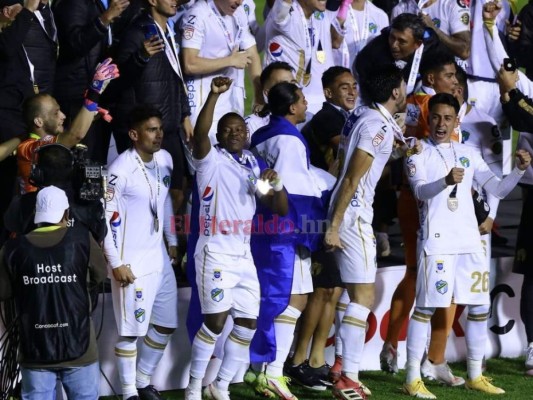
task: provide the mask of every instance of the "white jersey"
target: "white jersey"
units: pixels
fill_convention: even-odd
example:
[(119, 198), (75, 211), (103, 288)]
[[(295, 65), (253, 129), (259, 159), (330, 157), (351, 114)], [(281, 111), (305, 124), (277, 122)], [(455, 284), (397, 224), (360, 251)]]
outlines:
[[(381, 112), (373, 108), (362, 107), (350, 115), (343, 129), (340, 142), (338, 154), (340, 162), (340, 173), (337, 182), (341, 182), (346, 174), (350, 160), (357, 149), (361, 149), (373, 157), (373, 161), (371, 167), (361, 178), (358, 186), (346, 210), (352, 223), (359, 218), (368, 223), (372, 223), (373, 217), (373, 204), (376, 185), (381, 177), (383, 170), (391, 155), (394, 140), (393, 129)], [(330, 214), (333, 210), (333, 206), (336, 202), (340, 186), (338, 183), (331, 197), (330, 208)]]
[[(306, 19), (301, 6), (294, 0), (291, 6), (281, 0), (277, 0), (269, 14), (265, 24), (266, 44), (264, 63), (267, 65), (275, 61), (285, 61), (294, 68), (297, 82), (303, 86), (303, 92), (308, 103), (308, 111), (314, 114), (320, 110), (325, 99), (321, 82), (322, 75), (329, 67), (333, 66), (333, 56), (331, 34), (330, 30), (332, 21), (336, 18), (336, 13), (327, 11), (313, 13), (310, 18)], [(290, 7), (290, 12), (282, 19), (278, 17), (285, 7)], [(306, 73), (310, 62), (310, 77)]]
[(252, 113), (244, 118), (247, 127), (248, 141), (248, 145), (251, 141), (251, 138), (258, 129), (268, 125), (270, 118), (270, 113), (263, 117), (261, 117), (256, 114)]
[(382, 10), (369, 1), (365, 1), (364, 10), (356, 10), (351, 7), (349, 8), (347, 17), (344, 25), (345, 29), (344, 41), (340, 48), (333, 50), (335, 65), (340, 65), (351, 69), (357, 55), (372, 39), (380, 34), (381, 30), (389, 26), (389, 20), (387, 14)]
[(469, 9), (464, 0), (436, 0), (435, 2), (427, 7), (423, 8), (423, 12), (430, 16), (435, 26), (448, 36), (466, 31), (470, 31), (470, 14)]
[(109, 224), (107, 234), (104, 243), (104, 251), (110, 267), (115, 268), (121, 265), (130, 265), (133, 274), (138, 277), (162, 271), (164, 263), (168, 261), (168, 256), (163, 238), (164, 233), (169, 245), (175, 246), (177, 242), (174, 230), (171, 226), (173, 221), (172, 205), (169, 193), (170, 179), (173, 165), (171, 156), (165, 149), (154, 153), (152, 162), (144, 164), (135, 149), (129, 149), (118, 156), (108, 169), (108, 187), (106, 195), (106, 217)]
[[(495, 120), (485, 113), (473, 106), (470, 111), (465, 115), (461, 121), (461, 127), (463, 143), (468, 146), (474, 148), (487, 164), (493, 173), (500, 178), (502, 177), (503, 159), (502, 153), (503, 149), (502, 137)], [(494, 219), (496, 215), (499, 199), (490, 193), (485, 193), (485, 198), (490, 207), (490, 212), (489, 216)], [(482, 192), (482, 188), (479, 185), (475, 188), (478, 192)]]
[[(180, 45), (184, 48), (199, 50), (199, 57), (210, 59), (220, 58), (229, 56), (234, 48), (246, 50), (256, 45), (255, 40), (249, 29), (247, 16), (243, 7), (237, 8), (233, 16), (222, 16), (218, 11), (212, 0), (206, 1), (202, 0), (196, 2), (181, 20), (180, 27), (182, 41)], [(197, 117), (207, 98), (213, 77), (222, 75), (234, 79), (230, 90), (222, 94), (216, 108), (211, 136), (214, 136), (218, 119), (225, 114), (233, 111), (242, 115), (244, 111), (244, 70), (230, 67), (206, 75), (190, 76), (185, 77), (191, 111), (191, 120), (194, 126)], [(212, 141), (217, 140), (211, 137)]]
[(200, 230), (195, 255), (207, 246), (210, 252), (242, 256), (249, 253), (250, 239), (253, 217), (256, 209), (255, 184), (260, 175), (260, 169), (255, 157), (246, 151), (243, 155), (248, 163), (244, 165), (225, 150), (212, 147), (206, 157), (200, 160), (193, 158), (196, 171), (196, 178), (200, 203), (199, 208), (199, 214)]

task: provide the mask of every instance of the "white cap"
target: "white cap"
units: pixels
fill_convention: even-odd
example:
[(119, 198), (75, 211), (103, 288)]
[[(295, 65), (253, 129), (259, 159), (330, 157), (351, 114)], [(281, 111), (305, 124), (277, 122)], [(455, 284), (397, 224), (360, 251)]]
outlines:
[(64, 191), (54, 186), (49, 186), (40, 190), (37, 195), (36, 210), (34, 221), (35, 224), (43, 223), (49, 223), (54, 224), (59, 222), (62, 220), (64, 213), (69, 207), (68, 199)]

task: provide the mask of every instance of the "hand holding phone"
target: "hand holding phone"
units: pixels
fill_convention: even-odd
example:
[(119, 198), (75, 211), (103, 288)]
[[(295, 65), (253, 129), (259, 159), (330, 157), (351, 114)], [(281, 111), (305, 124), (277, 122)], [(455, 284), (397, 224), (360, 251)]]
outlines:
[(503, 62), (503, 66), (504, 70), (511, 72), (512, 72), (516, 71), (517, 67), (517, 64), (515, 59), (513, 58), (504, 58)]
[(142, 28), (144, 36), (146, 40), (150, 40), (151, 38), (156, 37), (160, 38), (160, 35), (156, 25), (153, 23), (149, 23), (141, 26), (143, 27)]

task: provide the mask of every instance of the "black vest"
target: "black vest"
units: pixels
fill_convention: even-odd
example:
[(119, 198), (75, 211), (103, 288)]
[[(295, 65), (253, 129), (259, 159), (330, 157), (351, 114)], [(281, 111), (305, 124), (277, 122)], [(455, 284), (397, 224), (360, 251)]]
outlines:
[(90, 307), (87, 289), (87, 276), (90, 247), (89, 237), (86, 230), (68, 229), (65, 235), (57, 245), (41, 249), (31, 244), (24, 235), (6, 243), (5, 260), (11, 278), (21, 332), (20, 348), (25, 362), (32, 363), (54, 363), (77, 359), (85, 353), (89, 344), (90, 320)]

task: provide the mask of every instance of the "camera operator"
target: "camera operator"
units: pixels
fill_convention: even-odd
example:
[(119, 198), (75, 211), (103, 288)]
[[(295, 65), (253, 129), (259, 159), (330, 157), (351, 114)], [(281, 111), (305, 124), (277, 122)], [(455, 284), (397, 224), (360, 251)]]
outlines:
[(40, 190), (37, 196), (34, 222), (38, 227), (26, 235), (21, 235), (8, 241), (0, 253), (0, 300), (14, 298), (18, 316), (17, 322), (20, 329), (20, 341), (19, 345), (22, 382), (22, 398), (27, 399), (53, 398), (55, 391), (57, 377), (61, 380), (69, 399), (98, 399), (99, 374), (97, 344), (93, 325), (90, 316), (91, 310), (88, 293), (88, 271), (93, 281), (102, 282), (106, 275), (106, 262), (100, 249), (88, 233), (74, 229), (66, 229), (69, 219), (69, 202), (64, 191), (53, 185)]

